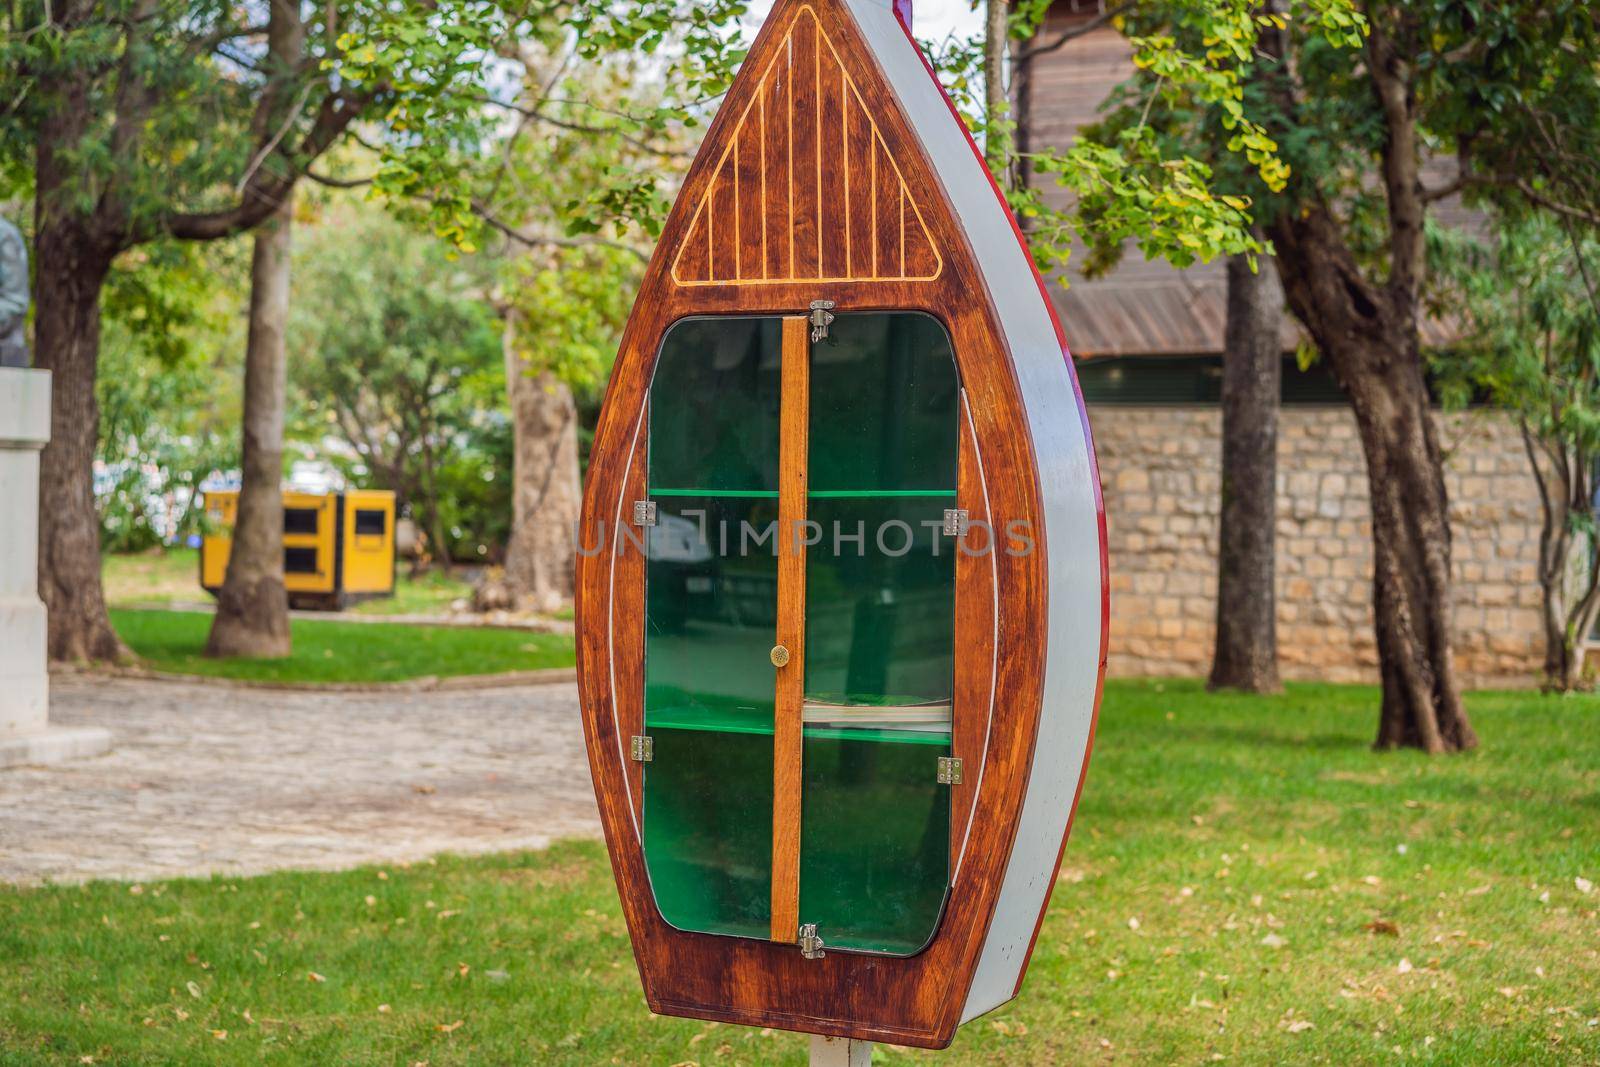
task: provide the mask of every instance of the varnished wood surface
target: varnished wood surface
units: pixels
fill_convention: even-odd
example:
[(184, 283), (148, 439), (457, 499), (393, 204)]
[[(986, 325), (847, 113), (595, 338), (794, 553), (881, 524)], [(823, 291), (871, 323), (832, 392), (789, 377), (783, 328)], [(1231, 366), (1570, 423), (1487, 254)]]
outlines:
[(720, 144), (720, 152), (673, 262), (672, 277), (681, 285), (751, 285), (793, 281), (932, 280), (942, 271), (941, 257), (924, 218), (923, 197), (908, 186), (897, 153), (886, 143), (873, 109), (810, 3), (794, 10), (781, 39), (767, 49), (764, 67), (746, 66), (758, 82)]
[[(646, 528), (633, 525), (632, 505), (634, 501), (648, 499), (648, 473), (649, 410), (647, 401), (641, 411), (627, 470), (627, 480), (621, 495), (620, 524), (629, 528), (634, 536), (616, 536), (612, 546), (614, 554), (613, 589), (645, 589), (647, 556), (640, 546), (648, 544)], [(615, 640), (615, 700), (618, 734), (626, 758), (632, 736), (644, 734), (644, 614), (641, 600), (639, 612), (617, 617), (616, 622), (637, 628), (637, 633), (619, 634), (620, 640)], [(625, 758), (623, 763), (636, 822), (642, 827), (644, 764)]]
[(960, 404), (957, 505), (967, 511), (972, 529), (956, 546), (954, 645), (957, 661), (953, 701), (952, 754), (963, 760), (963, 784), (952, 786), (950, 860), (953, 881), (960, 881), (960, 867), (968, 845), (974, 802), (981, 783), (992, 721), (995, 641), (997, 610), (994, 575), (997, 568), (995, 534), (990, 524), (989, 496), (965, 391)]
[[(1000, 608), (1000, 647), (994, 661), (994, 717), (980, 787), (973, 790), (969, 843), (937, 934), (926, 951), (906, 959), (829, 951), (823, 960), (805, 961), (793, 944), (688, 933), (669, 928), (655, 907), (639, 839), (630, 816), (626, 770), (619, 761), (614, 710), (613, 664), (641, 654), (623, 646), (643, 644), (643, 586), (614, 585), (598, 557), (578, 560), (578, 665), (584, 724), (600, 812), (647, 1001), (660, 1013), (930, 1047), (946, 1046), (955, 1033), (1014, 840), (1039, 720), (1044, 667), (1046, 583), (1043, 552), (1012, 556), (996, 554), (992, 574)], [(736, 126), (756, 93), (752, 80), (740, 78), (718, 115), (664, 230), (624, 336), (596, 433), (584, 501), (583, 528), (612, 515), (625, 488), (631, 443), (665, 328), (686, 314), (800, 314), (814, 298), (835, 299), (840, 311), (925, 310), (950, 331), (989, 488), (990, 522), (1001, 530), (1009, 520), (1029, 522), (1042, 544), (1041, 497), (1031, 438), (1017, 382), (989, 294), (939, 181), (839, 0), (779, 0), (750, 53), (748, 68), (765, 71), (783, 49), (803, 8), (816, 13), (888, 151), (917, 197), (942, 269), (932, 281), (802, 280), (814, 262), (841, 262), (803, 214), (794, 219), (796, 280), (770, 279), (759, 285), (677, 283), (670, 268), (679, 250), (690, 246), (696, 211), (713, 189)], [(989, 658), (969, 656), (958, 644), (957, 693), (988, 689)], [(852, 182), (870, 181), (871, 155), (856, 154), (848, 166)], [(969, 731), (964, 704), (958, 702), (957, 736)], [(803, 145), (808, 133), (797, 125), (795, 143)]]
[(786, 317), (782, 324), (777, 612), (776, 643), (789, 651), (789, 661), (775, 670), (771, 941), (794, 944), (798, 933), (805, 657), (806, 548), (798, 534), (807, 515), (810, 366), (809, 325), (805, 317)]

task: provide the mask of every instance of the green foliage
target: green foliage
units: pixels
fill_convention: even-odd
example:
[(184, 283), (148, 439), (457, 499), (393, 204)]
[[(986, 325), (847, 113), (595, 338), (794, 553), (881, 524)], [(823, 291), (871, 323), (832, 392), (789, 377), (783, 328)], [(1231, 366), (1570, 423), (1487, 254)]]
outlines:
[[(455, 529), (475, 546), (492, 533), (480, 526), (494, 510), (509, 511), (509, 480), (494, 458), (460, 459), (492, 436), (504, 397), (498, 322), (486, 298), (485, 263), (454, 256), (451, 247), (369, 208), (338, 213), (297, 248), (290, 330), (290, 377), (299, 400), (298, 435), (318, 444), (327, 437), (344, 443), (347, 467), (358, 482), (395, 490), (402, 502), (416, 508), (428, 534)], [(448, 500), (441, 472), (458, 461), (474, 467), (475, 475), (451, 469), (451, 486), (470, 486), (477, 497), (493, 489), (504, 497), (480, 508), (464, 500)]]
[(514, 343), (525, 374), (534, 375), (549, 371), (579, 394), (598, 392), (607, 380), (631, 306), (639, 270), (639, 261), (628, 252), (596, 246), (588, 249), (561, 249), (541, 260), (529, 255), (508, 261), (502, 281), (504, 297), (515, 317)]
[(241, 279), (238, 267), (224, 250), (161, 242), (126, 253), (114, 265), (102, 295), (102, 343), (96, 391), (100, 413), (96, 491), (105, 551), (136, 551), (198, 532), (202, 512), (193, 505), (195, 491), (210, 473), (238, 465), (238, 385), (231, 361), (218, 361), (241, 342), (228, 310)]
[[(1088, 274), (1112, 267), (1130, 241), (1148, 258), (1164, 260), (1179, 268), (1220, 256), (1262, 253), (1264, 244), (1251, 233), (1256, 188), (1275, 194), (1286, 187), (1290, 171), (1265, 123), (1247, 107), (1251, 86), (1264, 62), (1262, 35), (1288, 26), (1291, 18), (1330, 46), (1358, 49), (1367, 23), (1349, 0), (1315, 0), (1295, 5), (1289, 16), (1264, 14), (1251, 0), (1139, 2), (1128, 4), (1112, 23), (1129, 38), (1136, 72), (1106, 122), (1086, 131), (1066, 150), (1034, 149), (1025, 156), (1029, 171), (1075, 193), (1071, 209), (1053, 209), (1036, 188), (1010, 187), (1006, 194), (1026, 229), (1039, 268), (1064, 275), (1076, 241), (1089, 248)], [(1005, 158), (1015, 157), (1011, 124), (984, 113), (976, 98), (982, 61), (982, 41), (956, 41), (938, 55), (937, 64), (970, 126)], [(1049, 4), (1019, 3), (1009, 25), (1016, 40), (1032, 42)]]
[(1546, 212), (1501, 219), (1490, 245), (1456, 232), (1440, 231), (1433, 234), (1435, 270), (1446, 289), (1437, 298), (1442, 306), (1459, 310), (1466, 330), (1461, 345), (1433, 360), (1433, 372), (1449, 401), (1459, 407), (1480, 392), (1524, 422), (1536, 434), (1586, 456), (1600, 456), (1600, 308), (1586, 282), (1600, 266), (1600, 239), (1569, 230)]
[(1492, 245), (1479, 245), (1458, 233), (1435, 234), (1436, 300), (1457, 312), (1465, 328), (1462, 343), (1447, 356), (1435, 357), (1432, 370), (1448, 401), (1459, 405), (1475, 395), (1485, 396), (1520, 422), (1541, 498), (1543, 524), (1538, 571), (1547, 619), (1559, 620), (1559, 636), (1547, 632), (1546, 685), (1564, 690), (1580, 683), (1585, 646), (1600, 615), (1600, 534), (1596, 525), (1596, 473), (1600, 460), (1600, 294), (1594, 287), (1600, 267), (1600, 238), (1544, 211), (1499, 217)]
[[(1203, 693), (1198, 683), (1109, 681), (1089, 777), (1026, 981), (1017, 1000), (963, 1027), (947, 1052), (878, 1047), (883, 1064), (937, 1067), (1068, 1064), (1583, 1064), (1600, 1060), (1600, 960), (1593, 952), (1597, 896), (1577, 883), (1598, 881), (1591, 839), (1595, 767), (1600, 764), (1600, 699), (1485, 692), (1468, 697), (1485, 751), (1433, 762), (1406, 752), (1374, 760), (1369, 748), (1373, 688), (1298, 685), (1276, 698)], [(584, 840), (537, 851), (325, 872), (151, 882), (135, 895), (124, 881), (0, 891), (0, 1057), (21, 1063), (242, 1064), (598, 1064), (806, 1064), (806, 1038), (786, 1032), (652, 1016), (645, 1007), (604, 845)], [(539, 775), (524, 766), (515, 785)]]

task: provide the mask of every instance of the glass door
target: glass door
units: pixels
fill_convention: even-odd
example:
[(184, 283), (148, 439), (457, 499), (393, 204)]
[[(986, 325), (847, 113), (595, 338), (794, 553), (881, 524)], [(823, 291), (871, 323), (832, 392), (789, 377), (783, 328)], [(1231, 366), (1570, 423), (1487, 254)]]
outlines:
[(645, 730), (654, 748), (643, 777), (643, 845), (657, 904), (666, 921), (679, 929), (766, 938), (769, 932), (773, 788), (774, 669), (770, 662), (776, 611), (777, 563), (770, 544), (739, 548), (739, 536), (776, 522), (778, 506), (781, 321), (776, 318), (699, 318), (677, 322), (664, 339), (650, 393), (647, 488), (656, 508), (656, 524), (646, 528)]
[(826, 339), (811, 348), (808, 517), (820, 530), (806, 557), (806, 631), (800, 921), (815, 924), (829, 948), (911, 955), (926, 945), (936, 929), (949, 879), (949, 787), (937, 781), (938, 758), (951, 754), (955, 540), (943, 534), (945, 510), (956, 508), (959, 386), (949, 339), (939, 322), (923, 314), (839, 314)]
[(798, 926), (814, 924), (829, 949), (910, 955), (925, 947), (937, 927), (949, 880), (950, 788), (938, 782), (939, 757), (951, 755), (955, 539), (944, 534), (946, 510), (956, 508), (960, 386), (948, 336), (936, 319), (913, 313), (840, 314), (818, 341), (801, 319), (700, 317), (676, 324), (664, 340), (649, 400), (649, 491), (658, 511), (647, 542), (645, 727), (655, 749), (644, 771), (643, 846), (658, 906), (669, 924), (688, 930), (792, 941)]

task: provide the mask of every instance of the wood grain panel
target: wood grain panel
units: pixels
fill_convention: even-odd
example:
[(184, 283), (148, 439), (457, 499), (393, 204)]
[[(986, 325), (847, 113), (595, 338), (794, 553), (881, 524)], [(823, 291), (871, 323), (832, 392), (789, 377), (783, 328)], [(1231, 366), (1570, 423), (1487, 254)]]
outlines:
[[(851, 272), (849, 258), (851, 233), (848, 224), (850, 187), (847, 183), (852, 145), (848, 136), (844, 108), (849, 90), (844, 72), (833, 59), (831, 48), (822, 47), (818, 72), (819, 159), (821, 163), (819, 182), (819, 197), (822, 208), (821, 272), (823, 278), (849, 278), (857, 276)], [(855, 145), (859, 157), (867, 149), (867, 145)], [(827, 39), (825, 32), (821, 37), (825, 47)]]
[[(793, 205), (794, 229), (794, 258), (788, 277), (792, 279), (821, 278), (822, 203), (819, 195), (822, 154), (820, 149), (818, 96), (819, 28), (814, 19), (797, 19), (786, 38), (779, 59), (789, 64), (787, 75), (791, 91), (790, 122), (790, 167), (786, 176)], [(681, 284), (689, 284), (696, 276), (686, 271), (681, 274), (674, 272)]]
[(952, 753), (963, 760), (963, 783), (952, 787), (950, 861), (953, 881), (959, 881), (976, 796), (981, 784), (993, 710), (995, 632), (998, 606), (994, 594), (995, 549), (986, 487), (966, 394), (963, 389), (960, 408), (957, 506), (967, 510), (973, 531), (956, 546), (955, 597), (955, 645), (959, 662), (953, 698)]
[(764, 144), (763, 132), (758, 121), (751, 121), (742, 129), (730, 162), (734, 162), (735, 189), (736, 277), (765, 280), (766, 173), (762, 163)]
[(778, 576), (776, 644), (788, 649), (789, 661), (775, 670), (771, 941), (794, 944), (798, 933), (802, 788), (805, 639), (805, 545), (797, 534), (807, 514), (810, 349), (808, 321), (803, 317), (785, 317), (782, 328)]
[(791, 272), (793, 231), (789, 149), (790, 78), (776, 76), (767, 80), (761, 95), (762, 157), (761, 164), (764, 186), (764, 278), (788, 277)]
[[(1044, 673), (1046, 580), (1044, 551), (996, 558), (992, 572), (1001, 623), (991, 740), (971, 809), (970, 842), (934, 941), (917, 957), (893, 958), (830, 950), (822, 960), (804, 960), (794, 944), (688, 933), (668, 927), (655, 907), (643, 854), (631, 821), (626, 769), (619, 758), (612, 708), (612, 655), (625, 656), (624, 641), (642, 647), (644, 601), (644, 584), (611, 586), (607, 556), (578, 560), (578, 669), (584, 727), (600, 813), (647, 1002), (658, 1013), (928, 1047), (944, 1047), (954, 1035), (1011, 854), (1037, 733)], [(792, 276), (750, 284), (681, 284), (672, 271), (693, 238), (736, 126), (755, 98), (756, 86), (743, 74), (716, 117), (642, 282), (636, 309), (625, 329), (595, 436), (584, 496), (584, 528), (601, 514), (609, 518), (624, 493), (633, 431), (646, 397), (661, 339), (668, 325), (687, 314), (797, 314), (813, 299), (833, 299), (842, 311), (919, 310), (938, 318), (950, 332), (989, 489), (989, 520), (1000, 529), (1015, 519), (1044, 534), (1036, 459), (1017, 380), (990, 294), (940, 181), (839, 0), (778, 0), (746, 60), (750, 71), (766, 71), (779, 60), (801, 66), (808, 30), (819, 18), (830, 39), (825, 43), (848, 73), (911, 196), (906, 248), (907, 266), (937, 264), (923, 279), (818, 279), (805, 274), (804, 247), (803, 81), (794, 79), (797, 238)], [(973, 688), (976, 656), (957, 659), (957, 693)]]
[[(920, 206), (922, 194), (906, 183), (900, 154), (885, 139), (875, 94), (858, 83), (840, 47), (819, 21), (817, 6), (798, 4), (760, 66), (746, 69), (760, 70), (715, 158), (709, 185), (694, 202), (693, 216), (671, 270), (678, 285), (750, 285), (797, 281), (932, 280), (942, 271), (942, 258)], [(795, 220), (783, 225), (797, 243), (786, 269), (774, 270), (773, 233), (780, 207)], [(767, 216), (763, 242), (756, 234), (763, 210)], [(771, 150), (781, 133), (787, 152)], [(891, 234), (895, 247), (884, 246)]]

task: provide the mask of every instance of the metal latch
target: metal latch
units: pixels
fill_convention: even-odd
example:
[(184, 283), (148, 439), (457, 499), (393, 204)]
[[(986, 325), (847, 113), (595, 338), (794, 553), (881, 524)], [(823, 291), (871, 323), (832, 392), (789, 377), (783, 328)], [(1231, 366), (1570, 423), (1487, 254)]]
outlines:
[(837, 304), (831, 300), (816, 300), (809, 303), (810, 310), (809, 321), (812, 327), (810, 338), (812, 343), (820, 342), (828, 337), (830, 325), (834, 322), (836, 317), (832, 312)]
[(817, 925), (813, 923), (800, 925), (797, 942), (799, 946), (803, 957), (810, 960), (820, 959), (825, 956), (823, 939), (817, 934)]
[(657, 502), (648, 500), (638, 500), (633, 502), (633, 524), (640, 526), (653, 526), (657, 524)]
[(653, 738), (646, 735), (635, 735), (631, 737), (630, 754), (632, 761), (639, 762), (651, 762), (653, 758)]
[(963, 760), (958, 757), (938, 757), (937, 766), (937, 783), (944, 785), (963, 785)]
[(967, 509), (945, 509), (943, 515), (943, 535), (957, 537), (965, 536), (970, 528), (970, 517)]

